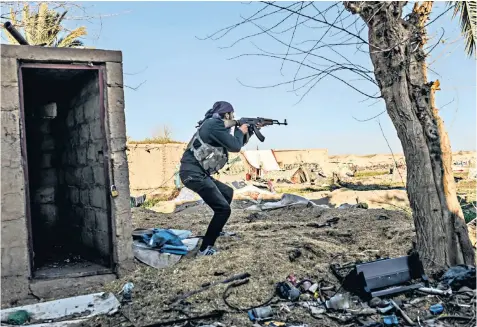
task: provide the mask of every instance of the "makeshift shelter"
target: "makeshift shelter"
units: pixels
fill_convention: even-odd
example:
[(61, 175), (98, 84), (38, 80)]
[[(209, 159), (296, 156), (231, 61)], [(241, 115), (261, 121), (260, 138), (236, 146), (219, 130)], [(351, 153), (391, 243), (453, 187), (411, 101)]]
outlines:
[(122, 59), (121, 51), (45, 47), (16, 45), (1, 45), (2, 119), (2, 149), (1, 153), (2, 171), (2, 236), (1, 285), (2, 303), (26, 299), (33, 294), (41, 298), (63, 296), (89, 285), (113, 280), (134, 268), (131, 234), (132, 230), (131, 221), (129, 179), (126, 145)]
[(249, 166), (249, 173), (251, 173), (253, 177), (258, 178), (269, 172), (281, 170), (272, 151), (273, 150), (249, 150), (242, 152)]
[(306, 172), (306, 171), (301, 168), (302, 167), (298, 167), (290, 170), (286, 170), (267, 172), (263, 177), (268, 180), (273, 180), (277, 182), (290, 182), (295, 184), (304, 183), (310, 181), (310, 178)]

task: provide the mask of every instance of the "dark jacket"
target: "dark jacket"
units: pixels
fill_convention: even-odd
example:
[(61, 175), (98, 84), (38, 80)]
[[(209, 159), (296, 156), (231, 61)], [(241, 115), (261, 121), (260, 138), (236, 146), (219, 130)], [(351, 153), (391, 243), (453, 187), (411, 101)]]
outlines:
[[(240, 152), (240, 151), (244, 144), (244, 133), (239, 129), (235, 127), (234, 135), (231, 135), (229, 130), (225, 128), (223, 120), (216, 118), (210, 118), (205, 121), (200, 129), (199, 135), (204, 142), (216, 147), (223, 147), (228, 152)], [(183, 155), (181, 161), (180, 171), (192, 171), (206, 173), (190, 150), (186, 150)], [(193, 146), (197, 147), (201, 145), (197, 140)]]

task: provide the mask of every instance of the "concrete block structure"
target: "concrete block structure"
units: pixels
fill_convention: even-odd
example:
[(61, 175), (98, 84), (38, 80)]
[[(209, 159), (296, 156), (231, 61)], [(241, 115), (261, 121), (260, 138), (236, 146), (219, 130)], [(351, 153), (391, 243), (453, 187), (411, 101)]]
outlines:
[(1, 280), (2, 303), (25, 299), (34, 292), (47, 294), (34, 294), (40, 297), (64, 295), (77, 292), (81, 283), (96, 283), (113, 279), (133, 268), (132, 237), (128, 164), (126, 153), (126, 136), (121, 52), (115, 51), (9, 45), (1, 45), (1, 56)]

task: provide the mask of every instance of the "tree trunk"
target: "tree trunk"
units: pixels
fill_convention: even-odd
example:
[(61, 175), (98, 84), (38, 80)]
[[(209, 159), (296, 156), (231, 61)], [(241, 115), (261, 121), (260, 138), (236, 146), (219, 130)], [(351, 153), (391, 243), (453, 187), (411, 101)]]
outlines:
[(475, 265), (475, 253), (470, 241), (462, 211), (457, 200), (455, 184), (452, 171), (452, 154), (449, 139), (443, 124), (434, 105), (434, 93), (439, 87), (439, 81), (427, 83), (427, 70), (423, 46), (426, 42), (425, 23), (432, 8), (432, 2), (425, 2), (421, 5), (416, 4), (412, 12), (406, 19), (402, 19), (402, 9), (407, 3), (402, 1), (386, 2), (353, 2), (344, 2), (348, 10), (359, 15), (367, 24), (370, 56), (374, 67), (375, 77), (377, 81), (389, 115), (395, 127), (403, 149), (407, 166), (407, 192), (413, 213), (417, 239), (417, 249), (426, 267), (441, 269), (458, 264), (468, 264)]

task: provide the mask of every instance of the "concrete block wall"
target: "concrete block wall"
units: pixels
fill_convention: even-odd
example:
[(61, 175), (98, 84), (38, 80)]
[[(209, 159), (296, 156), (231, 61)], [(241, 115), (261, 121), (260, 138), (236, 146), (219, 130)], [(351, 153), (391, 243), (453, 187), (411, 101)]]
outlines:
[(111, 183), (115, 185), (119, 195), (116, 197), (111, 197), (111, 207), (113, 219), (112, 224), (113, 229), (114, 259), (118, 275), (121, 276), (134, 269), (134, 256), (132, 250), (132, 218), (130, 206), (129, 167), (126, 152), (126, 135), (125, 106), (123, 86), (123, 69), (121, 61), (109, 61), (105, 63), (106, 82), (105, 94), (106, 122), (106, 132), (109, 138), (110, 170), (109, 178)]
[[(54, 167), (58, 149), (61, 145), (53, 135), (53, 120), (49, 119), (43, 119), (40, 115), (28, 121), (27, 125), (28, 129), (27, 135), (28, 143), (29, 171), (30, 193), (32, 197), (31, 210), (33, 228), (36, 232), (36, 236), (34, 239), (36, 249), (43, 248), (42, 252), (49, 251), (55, 239), (50, 236), (55, 234), (56, 236), (59, 218), (59, 209), (57, 201), (57, 196), (62, 193), (58, 190), (59, 175), (57, 167)], [(42, 108), (33, 108), (37, 112)]]
[(64, 150), (62, 160), (62, 167), (64, 167), (65, 184), (67, 188), (65, 192), (68, 207), (70, 212), (64, 212), (70, 222), (70, 237), (83, 246), (83, 252), (99, 254), (99, 258), (89, 258), (93, 259), (101, 259), (102, 263), (107, 263), (111, 250), (108, 212), (107, 207), (108, 196), (105, 176), (103, 148), (106, 141), (101, 129), (99, 83), (97, 76), (94, 76), (84, 83), (76, 96), (70, 102), (67, 109), (68, 113), (66, 119), (67, 131), (63, 138), (68, 141)]
[(28, 279), (30, 275), (30, 263), (29, 259), (27, 226), (25, 200), (24, 168), (22, 164), (20, 129), (20, 109), (17, 64), (16, 58), (5, 57), (2, 52), (1, 63), (1, 122), (2, 126), (1, 143), (1, 262), (1, 272), (2, 298), (13, 299), (19, 299), (28, 296), (29, 290)]

